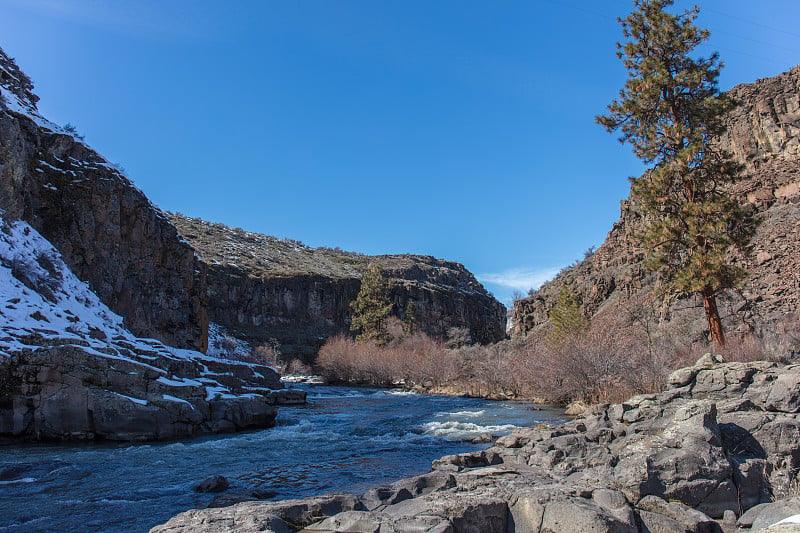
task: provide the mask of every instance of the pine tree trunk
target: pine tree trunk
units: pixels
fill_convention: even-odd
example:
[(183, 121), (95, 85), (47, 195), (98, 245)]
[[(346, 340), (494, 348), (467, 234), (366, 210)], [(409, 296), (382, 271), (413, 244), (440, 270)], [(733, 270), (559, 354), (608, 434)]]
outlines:
[(723, 327), (716, 303), (714, 292), (710, 287), (705, 287), (702, 292), (703, 302), (711, 337), (711, 340), (715, 348), (722, 348), (725, 344), (725, 337)]

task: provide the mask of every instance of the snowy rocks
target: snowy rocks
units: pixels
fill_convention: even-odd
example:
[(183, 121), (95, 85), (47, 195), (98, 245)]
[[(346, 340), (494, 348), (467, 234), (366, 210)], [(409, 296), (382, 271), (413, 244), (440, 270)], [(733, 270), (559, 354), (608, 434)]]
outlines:
[(202, 375), (202, 367), (191, 361), (174, 361), (174, 367), (188, 366), (182, 375), (170, 374), (161, 367), (170, 367), (170, 362), (156, 356), (146, 363), (132, 355), (126, 357), (98, 352), (82, 346), (55, 346), (20, 352), (0, 364), (0, 379), (5, 385), (0, 410), (0, 436), (28, 439), (83, 439), (138, 440), (173, 439), (207, 433), (227, 432), (273, 425), (276, 412), (267, 388), (263, 394), (237, 394)]
[(122, 318), (106, 307), (85, 283), (76, 278), (53, 247), (26, 223), (0, 220), (0, 436), (24, 439), (89, 439), (134, 440), (167, 439), (273, 425), (276, 403), (301, 403), (305, 397), (301, 391), (278, 392), (283, 386), (276, 372), (267, 366), (205, 357), (202, 353), (168, 347), (156, 340), (137, 338), (124, 327)]
[(205, 267), (162, 212), (115, 166), (85, 144), (80, 137), (44, 119), (38, 112), (30, 81), (4, 52), (0, 50), (0, 157), (0, 208), (7, 218), (25, 220), (57, 248), (72, 271), (81, 279), (88, 282), (93, 290), (108, 307), (125, 318), (127, 326), (137, 336), (156, 338), (173, 346), (205, 351), (207, 338)]

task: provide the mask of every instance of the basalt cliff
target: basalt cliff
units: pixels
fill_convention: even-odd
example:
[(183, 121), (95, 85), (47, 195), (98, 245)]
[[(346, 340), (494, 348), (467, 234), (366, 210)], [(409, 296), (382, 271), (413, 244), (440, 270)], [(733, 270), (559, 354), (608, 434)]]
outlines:
[(194, 251), (164, 215), (123, 174), (85, 144), (73, 130), (52, 124), (39, 114), (29, 78), (0, 49), (0, 438), (47, 440), (66, 439), (154, 440), (272, 426), (276, 415), (275, 404), (304, 403), (305, 393), (285, 390), (275, 370), (264, 365), (206, 357), (208, 326), (205, 307), (205, 270)]
[(473, 342), (492, 343), (505, 337), (505, 308), (460, 264), (427, 256), (407, 255), (368, 256), (329, 248), (312, 248), (295, 241), (257, 234), (171, 213), (170, 218), (181, 234), (199, 252), (207, 278), (207, 304), (209, 320), (224, 327), (227, 331), (257, 346), (276, 338), (283, 353), (309, 360), (327, 337), (348, 331), (350, 318), (349, 303), (358, 294), (361, 276), (368, 266), (376, 263), (390, 281), (395, 315), (402, 319), (408, 302), (413, 301), (422, 330), (435, 337), (446, 337), (454, 327), (466, 330)]
[[(732, 258), (750, 271), (741, 291), (727, 291), (718, 301), (726, 328), (780, 334), (786, 319), (800, 309), (800, 65), (778, 76), (735, 87), (729, 93), (739, 104), (726, 118), (727, 132), (717, 141), (745, 165), (747, 178), (738, 183), (732, 193), (742, 202), (751, 205), (759, 221), (750, 256)], [(639, 306), (650, 298), (656, 278), (645, 271), (642, 264), (644, 252), (634, 236), (642, 228), (642, 216), (634, 204), (627, 200), (621, 203), (621, 216), (597, 251), (573, 267), (566, 269), (527, 298), (517, 301), (513, 309), (514, 332), (524, 334), (547, 323), (549, 309), (554, 305), (562, 287), (567, 287), (578, 297), (588, 317), (601, 311)], [(705, 328), (702, 303), (691, 298), (643, 304), (653, 306), (662, 326), (680, 328), (694, 336), (701, 335)]]

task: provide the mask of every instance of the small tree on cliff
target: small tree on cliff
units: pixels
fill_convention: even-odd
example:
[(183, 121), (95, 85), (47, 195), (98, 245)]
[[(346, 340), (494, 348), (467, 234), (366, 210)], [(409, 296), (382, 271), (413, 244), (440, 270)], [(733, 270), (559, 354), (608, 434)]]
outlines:
[(547, 312), (553, 326), (553, 330), (548, 336), (548, 341), (556, 345), (563, 343), (567, 337), (574, 335), (583, 335), (587, 333), (589, 329), (589, 322), (583, 313), (581, 309), (577, 298), (570, 289), (565, 286), (561, 288), (556, 304)]
[(414, 333), (419, 330), (419, 320), (415, 304), (414, 304), (413, 300), (409, 300), (405, 309), (403, 323), (403, 331), (409, 335)]
[(384, 279), (381, 270), (378, 266), (371, 266), (362, 276), (360, 290), (355, 300), (350, 303), (350, 308), (353, 314), (350, 330), (357, 333), (356, 342), (363, 342), (373, 340), (379, 345), (384, 345), (391, 339), (386, 327), (386, 322), (392, 310), (393, 306), (389, 293), (390, 285), (388, 281)]
[(733, 287), (744, 277), (744, 271), (731, 263), (726, 255), (732, 245), (744, 251), (755, 229), (750, 212), (726, 194), (725, 190), (740, 178), (742, 169), (712, 139), (724, 131), (723, 114), (733, 106), (732, 101), (718, 92), (718, 76), (722, 65), (716, 53), (707, 58), (691, 58), (694, 48), (707, 40), (710, 31), (696, 27), (693, 23), (699, 11), (697, 7), (676, 15), (664, 11), (674, 0), (634, 0), (634, 12), (621, 22), (627, 42), (618, 44), (618, 54), (628, 71), (628, 79), (618, 98), (608, 106), (610, 114), (596, 118), (609, 132), (621, 130), (620, 141), (631, 144), (636, 155), (652, 168), (639, 178), (632, 178), (631, 196), (645, 214), (646, 228), (641, 238), (647, 252), (645, 267), (661, 273), (666, 290), (677, 295), (698, 294), (702, 297), (712, 341), (719, 346), (726, 342), (715, 296), (722, 290)]

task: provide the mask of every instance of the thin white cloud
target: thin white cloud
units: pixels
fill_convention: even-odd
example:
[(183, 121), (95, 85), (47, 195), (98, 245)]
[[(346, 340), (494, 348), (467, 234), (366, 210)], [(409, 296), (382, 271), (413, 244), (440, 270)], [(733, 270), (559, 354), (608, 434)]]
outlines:
[(496, 273), (490, 273), (480, 274), (476, 277), (483, 283), (487, 283), (518, 290), (525, 292), (531, 289), (536, 289), (545, 282), (553, 278), (559, 272), (559, 268), (539, 269), (531, 269), (515, 268)]
[(20, 9), (46, 16), (69, 23), (140, 37), (156, 38), (173, 36), (182, 37), (192, 36), (198, 33), (197, 29), (192, 27), (193, 18), (191, 9), (181, 10), (187, 4), (183, 1), (176, 5), (164, 4), (147, 1), (107, 2), (100, 0), (73, 0), (66, 2), (62, 0), (0, 0), (0, 4), (8, 4)]

